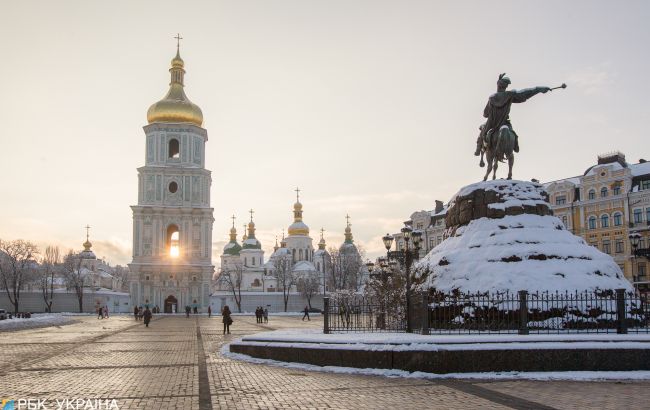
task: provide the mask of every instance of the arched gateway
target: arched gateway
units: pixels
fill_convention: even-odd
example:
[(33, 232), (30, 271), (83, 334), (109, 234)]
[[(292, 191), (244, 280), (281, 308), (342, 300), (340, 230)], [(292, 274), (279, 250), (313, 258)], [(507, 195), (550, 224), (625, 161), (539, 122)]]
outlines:
[(170, 295), (165, 299), (164, 304), (164, 313), (176, 313), (178, 310), (178, 305), (177, 298), (172, 295)]

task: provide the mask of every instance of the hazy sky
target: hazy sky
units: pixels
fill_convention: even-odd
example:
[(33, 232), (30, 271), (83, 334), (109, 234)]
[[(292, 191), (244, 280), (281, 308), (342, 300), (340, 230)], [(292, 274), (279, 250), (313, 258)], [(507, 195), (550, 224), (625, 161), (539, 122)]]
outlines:
[(581, 174), (603, 151), (622, 150), (630, 162), (650, 157), (646, 127), (650, 112), (649, 2), (575, 1), (276, 1), (110, 1), (3, 2), (0, 28), (2, 95), (0, 99), (0, 193), (0, 237), (80, 249), (88, 222), (96, 253), (114, 263), (128, 263), (131, 255), (132, 217), (130, 206), (137, 203), (137, 167), (144, 165), (146, 110), (166, 93), (177, 31), (182, 34), (181, 54), (186, 64), (186, 94), (203, 109), (208, 136), (206, 167), (212, 171), (212, 205), (214, 209), (214, 264), (227, 238), (231, 214), (236, 213), (239, 237), (250, 208), (254, 208), (259, 240), (268, 252), (278, 234), (291, 223), (296, 185), (303, 189), (304, 218), (317, 242), (319, 228), (325, 227), (328, 246), (342, 242), (346, 213), (350, 214), (355, 240), (367, 248), (371, 257), (383, 252), (380, 236), (397, 231), (414, 210), (433, 208), (434, 199), (448, 200), (459, 188), (483, 177), (473, 150), (486, 99), (495, 90), (498, 73), (507, 72), (514, 88), (567, 83), (568, 89), (541, 95), (512, 108), (511, 117), (520, 138), (521, 152), (516, 158), (514, 178), (547, 181)]

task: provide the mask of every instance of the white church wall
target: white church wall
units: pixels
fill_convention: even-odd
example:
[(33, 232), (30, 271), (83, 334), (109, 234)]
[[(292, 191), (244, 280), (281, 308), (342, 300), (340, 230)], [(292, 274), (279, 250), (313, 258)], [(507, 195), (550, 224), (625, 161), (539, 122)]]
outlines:
[[(284, 312), (284, 304), (282, 292), (247, 292), (242, 294), (242, 312), (247, 312), (254, 313), (256, 307), (261, 306), (268, 308), (269, 312)], [(228, 305), (232, 312), (238, 313), (237, 305), (231, 292), (216, 292), (210, 296), (210, 303), (212, 307), (212, 311), (216, 314), (220, 312), (223, 306)], [(287, 307), (287, 312), (301, 312), (308, 303), (306, 299), (299, 293), (291, 293), (289, 299)], [(311, 304), (312, 308), (323, 309), (323, 295), (314, 295), (311, 300)]]

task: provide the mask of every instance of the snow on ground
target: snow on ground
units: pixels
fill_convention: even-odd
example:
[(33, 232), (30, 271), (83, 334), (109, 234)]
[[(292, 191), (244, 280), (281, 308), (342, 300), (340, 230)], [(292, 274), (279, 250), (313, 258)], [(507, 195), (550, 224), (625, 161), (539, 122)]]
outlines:
[(319, 329), (299, 330), (290, 329), (260, 333), (243, 337), (240, 343), (257, 346), (355, 350), (376, 351), (444, 351), (472, 350), (581, 349), (650, 349), (650, 334), (563, 334), (529, 335), (508, 334), (498, 335), (424, 335), (400, 333), (324, 334)]
[(56, 326), (68, 324), (75, 320), (71, 317), (65, 316), (56, 312), (55, 314), (32, 314), (30, 319), (18, 318), (0, 320), (0, 330), (16, 330), (34, 328), (39, 327)]
[(284, 362), (268, 359), (261, 359), (228, 351), (231, 344), (225, 344), (221, 350), (221, 355), (234, 360), (239, 360), (251, 363), (261, 364), (300, 370), (326, 372), (344, 374), (351, 374), (381, 376), (393, 378), (448, 379), (507, 380), (562, 380), (585, 381), (612, 380), (650, 380), (650, 371), (600, 371), (538, 372), (496, 372), (474, 373), (452, 373), (440, 374), (421, 372), (412, 372), (390, 369), (357, 368), (330, 366), (321, 366), (299, 363)]

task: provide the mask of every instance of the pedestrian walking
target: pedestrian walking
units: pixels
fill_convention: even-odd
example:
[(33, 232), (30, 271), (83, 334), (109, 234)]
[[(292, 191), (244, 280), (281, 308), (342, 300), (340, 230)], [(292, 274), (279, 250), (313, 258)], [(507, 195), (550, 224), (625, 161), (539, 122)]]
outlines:
[(134, 317), (137, 322), (138, 319), (138, 308), (136, 305), (134, 308)]
[(191, 307), (188, 305), (185, 306), (186, 317), (189, 318), (191, 311)]
[(102, 308), (98, 306), (97, 309), (98, 317), (96, 318), (100, 319), (103, 319), (103, 315)]
[(208, 316), (210, 319), (212, 311), (211, 306), (208, 306)]
[(103, 314), (104, 318), (108, 319), (109, 318), (109, 314), (107, 305), (105, 305), (103, 309)]
[(268, 309), (266, 308), (265, 307), (263, 311), (264, 323), (267, 324), (268, 324)]
[(255, 311), (256, 323), (260, 323), (260, 310), (259, 306), (257, 306)]
[(138, 320), (142, 320), (143, 316), (143, 309), (141, 305), (138, 310)]
[(304, 310), (302, 311), (304, 311), (304, 315), (303, 316), (302, 321), (304, 321), (305, 317), (310, 321), (309, 312), (308, 306), (305, 306)]
[(230, 334), (229, 326), (234, 322), (233, 321), (231, 317), (231, 312), (228, 305), (225, 305), (223, 309), (222, 310), (223, 323), (224, 327), (223, 333), (226, 334)]
[(151, 319), (152, 317), (152, 313), (147, 306), (143, 314), (144, 319), (144, 323), (146, 327), (148, 327)]

